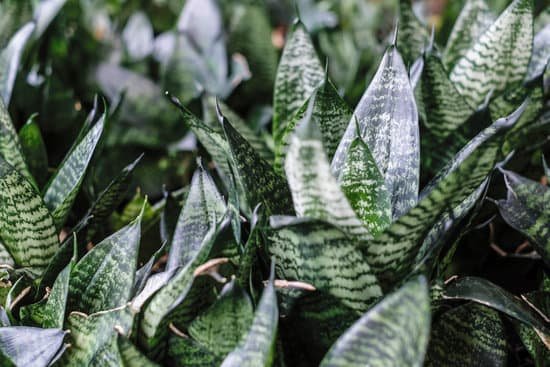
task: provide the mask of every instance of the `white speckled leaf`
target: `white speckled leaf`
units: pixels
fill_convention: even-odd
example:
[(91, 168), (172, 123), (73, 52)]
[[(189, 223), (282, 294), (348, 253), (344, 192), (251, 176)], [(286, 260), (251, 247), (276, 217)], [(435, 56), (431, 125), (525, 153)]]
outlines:
[[(401, 57), (395, 46), (390, 46), (383, 57), (378, 70), (355, 110), (354, 114), (359, 122), (360, 134), (367, 144), (384, 178), (391, 199), (393, 220), (397, 219), (416, 204), (418, 193), (420, 157), (418, 114), (413, 93), (405, 66)], [(339, 176), (343, 167), (351, 143), (357, 135), (355, 118), (352, 118), (333, 159), (331, 168), (334, 175)]]

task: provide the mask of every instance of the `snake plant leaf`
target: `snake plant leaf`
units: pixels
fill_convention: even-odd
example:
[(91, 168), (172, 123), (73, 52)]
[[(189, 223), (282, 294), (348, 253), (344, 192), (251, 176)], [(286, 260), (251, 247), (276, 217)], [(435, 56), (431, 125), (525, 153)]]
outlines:
[(70, 330), (70, 341), (71, 345), (61, 359), (61, 364), (68, 366), (90, 366), (95, 357), (104, 352), (106, 347), (120, 334), (128, 335), (130, 331), (133, 317), (132, 311), (126, 306), (114, 309), (100, 312), (88, 315), (80, 312), (73, 312), (69, 314), (66, 323), (67, 328)]
[(169, 270), (184, 266), (195, 257), (196, 254), (200, 249), (201, 244), (208, 230), (216, 225), (216, 219), (222, 217), (227, 208), (221, 195), (218, 191), (213, 180), (200, 163), (199, 168), (193, 176), (189, 192), (185, 203), (180, 213), (174, 233), (167, 261), (166, 269)]
[(418, 18), (414, 12), (411, 0), (399, 0), (399, 20), (397, 34), (397, 44), (405, 62), (408, 65), (412, 65), (416, 59), (420, 56), (425, 47), (429, 41), (430, 37), (429, 33), (426, 27)]
[(433, 323), (429, 346), (426, 357), (426, 366), (447, 366), (451, 367), (488, 366), (507, 366), (508, 347), (506, 339), (507, 338), (503, 322), (497, 312), (488, 307), (473, 303), (468, 303), (445, 312)]
[(63, 351), (63, 343), (66, 333), (65, 331), (58, 329), (45, 329), (22, 326), (14, 326), (10, 327), (0, 327), (0, 364), (10, 366), (28, 366), (45, 367), (49, 366), (55, 362)]
[(12, 257), (9, 252), (4, 245), (0, 241), (0, 267), (9, 268), (14, 268), (15, 264), (15, 263)]
[(75, 262), (74, 258), (59, 274), (47, 298), (37, 303), (21, 308), (21, 313), (28, 313), (28, 317), (43, 328), (63, 328), (68, 295), (69, 287), (70, 275)]
[(418, 204), (407, 213), (374, 239), (363, 244), (368, 263), (383, 284), (393, 284), (410, 271), (413, 260), (417, 255), (426, 236), (433, 227), (444, 215), (458, 206), (468, 198), (485, 181), (499, 159), (500, 151), (504, 136), (504, 132), (517, 122), (523, 110), (519, 109), (511, 118), (499, 120), (482, 132), (456, 156), (424, 190), (422, 197)]
[(69, 287), (69, 310), (90, 313), (94, 313), (119, 307), (127, 303), (134, 284), (141, 230), (142, 212), (134, 221), (102, 241), (83, 257), (74, 267), (71, 276)]
[(288, 149), (288, 146), (297, 124), (303, 119), (311, 100), (314, 100), (313, 104), (312, 117), (319, 127), (321, 132), (323, 145), (329, 159), (332, 160), (341, 139), (352, 116), (352, 112), (349, 106), (340, 96), (333, 83), (329, 80), (327, 75), (322, 83), (294, 116), (287, 126), (284, 132), (281, 143), (276, 153), (276, 159), (275, 163), (276, 167), (282, 165)]
[(143, 355), (129, 339), (123, 336), (119, 335), (118, 338), (118, 348), (124, 367), (159, 367), (159, 365), (153, 362)]
[(474, 111), (467, 103), (447, 76), (447, 72), (440, 58), (433, 49), (425, 52), (424, 57), (424, 68), (421, 78), (422, 88), (421, 88), (423, 104), (425, 109), (425, 114), (424, 123), (431, 136), (435, 137), (434, 145), (440, 144), (447, 136), (460, 127)]
[(386, 297), (363, 316), (336, 341), (321, 363), (321, 367), (386, 366), (422, 366), (430, 332), (430, 306), (427, 282), (424, 277), (419, 277), (408, 282), (398, 290)]
[(284, 279), (306, 282), (318, 289), (335, 297), (345, 305), (358, 312), (365, 312), (367, 307), (383, 295), (378, 282), (364, 256), (353, 239), (348, 236), (341, 230), (327, 223), (318, 220), (300, 219), (292, 217), (271, 217), (270, 222), (272, 229), (268, 235), (269, 242), (267, 250), (276, 260), (277, 274)]
[(33, 37), (36, 39), (40, 38), (57, 15), (63, 7), (68, 0), (46, 0), (38, 3), (35, 9), (34, 14), (34, 21), (36, 24), (36, 29), (34, 30)]
[(537, 78), (539, 75), (544, 74), (545, 70), (550, 59), (550, 24), (548, 24), (534, 36), (533, 47), (533, 52), (527, 73), (526, 82)]
[(490, 9), (484, 0), (467, 0), (464, 5), (458, 17), (455, 22), (452, 30), (447, 41), (443, 56), (443, 63), (447, 70), (451, 70), (461, 57), (462, 58), (474, 43), (491, 25), (495, 21), (495, 16)]
[(506, 222), (512, 227), (527, 236), (535, 249), (541, 256), (545, 263), (550, 267), (550, 230), (547, 225), (550, 220), (550, 189), (546, 186), (539, 183), (520, 176), (512, 172), (503, 170), (503, 172), (508, 190), (507, 199), (498, 201), (497, 204), (501, 215)]
[[(149, 301), (142, 310), (142, 319), (140, 323), (140, 340), (142, 345), (148, 350), (153, 350), (159, 347), (162, 338), (165, 334), (170, 314), (175, 308), (185, 300), (193, 285), (195, 278), (194, 272), (197, 267), (206, 261), (213, 246), (214, 241), (220, 232), (228, 223), (228, 219), (224, 217), (222, 222), (216, 221), (217, 225), (209, 229), (202, 242), (199, 250), (189, 262), (175, 272), (168, 272), (162, 273), (166, 279), (160, 279), (155, 282), (162, 284), (162, 288), (152, 295), (147, 297)], [(151, 292), (146, 285), (144, 291)], [(135, 308), (136, 302), (132, 302)]]
[(262, 159), (249, 143), (245, 140), (231, 124), (219, 111), (218, 117), (222, 125), (232, 156), (238, 181), (242, 182), (248, 203), (254, 206), (261, 202), (264, 205), (267, 211), (273, 214), (293, 214), (293, 208), (291, 196), (287, 183), (284, 178), (277, 174), (269, 163)]
[(273, 134), (277, 151), (282, 144), (283, 135), (287, 126), (293, 117), (323, 80), (325, 73), (317, 55), (311, 39), (303, 23), (298, 20), (293, 27), (292, 33), (285, 45), (278, 67), (275, 81), (273, 107), (274, 111), (273, 122)]
[(8, 164), (9, 164), (13, 167), (31, 183), (35, 185), (34, 180), (25, 161), (25, 157), (23, 151), (20, 141), (5, 104), (0, 97), (0, 154)]
[(95, 354), (91, 360), (88, 365), (89, 367), (116, 366), (123, 366), (123, 362), (122, 357), (118, 349), (117, 340), (117, 336), (112, 336), (109, 341), (102, 346)]
[(251, 325), (254, 313), (252, 303), (249, 297), (246, 293), (236, 281), (232, 279), (222, 290), (219, 298), (210, 308), (193, 320), (188, 329), (189, 335), (196, 341), (218, 356), (225, 356), (233, 350), (248, 331)]
[(167, 361), (172, 365), (178, 367), (218, 367), (221, 362), (220, 358), (192, 339), (186, 336), (170, 335), (168, 343)]
[(48, 184), (44, 191), (44, 201), (51, 212), (58, 228), (62, 227), (76, 198), (94, 152), (98, 144), (103, 133), (107, 115), (107, 110), (103, 114), (99, 119), (76, 146), (69, 152)]
[(390, 197), (381, 174), (367, 145), (359, 136), (351, 144), (339, 180), (340, 186), (353, 209), (371, 234), (375, 235), (379, 233), (391, 224), (391, 208)]
[(444, 299), (453, 299), (468, 300), (485, 305), (501, 312), (537, 330), (548, 337), (550, 334), (550, 327), (547, 321), (541, 315), (522, 300), (505, 290), (483, 278), (471, 277), (463, 277), (452, 282), (445, 287), (444, 294)]
[(272, 366), (274, 359), (274, 354), (278, 323), (278, 311), (276, 294), (274, 286), (274, 264), (272, 262), (270, 278), (267, 285), (264, 289), (256, 310), (251, 326), (247, 333), (241, 341), (240, 345), (229, 354), (224, 360), (220, 367), (268, 367)]
[(360, 132), (357, 132), (356, 118), (352, 118), (334, 156), (331, 167), (334, 175), (339, 176), (348, 153), (350, 144), (358, 133), (365, 140), (376, 162), (378, 168), (384, 176), (385, 182), (390, 195), (392, 207), (392, 219), (395, 220), (408, 211), (417, 202), (420, 163), (418, 114), (412, 89), (408, 78), (408, 74), (402, 59), (395, 45), (391, 45), (386, 51), (378, 69), (369, 86), (365, 92), (355, 110), (354, 114), (358, 121)]
[(4, 246), (9, 252), (18, 267), (31, 267), (43, 270), (54, 256), (59, 246), (59, 242), (53, 219), (41, 198), (33, 186), (0, 156), (0, 235)]
[(542, 162), (546, 178), (549, 179), (550, 179), (550, 167), (547, 163), (545, 158), (543, 155), (542, 160)]
[(30, 117), (25, 125), (19, 130), (19, 138), (21, 146), (21, 151), (32, 177), (35, 179), (39, 187), (40, 187), (46, 182), (48, 174), (48, 158), (46, 149), (38, 123), (36, 121), (36, 114)]
[(367, 238), (368, 234), (367, 229), (359, 219), (338, 184), (336, 178), (332, 175), (327, 157), (324, 151), (321, 134), (311, 115), (314, 101), (310, 101), (310, 106), (292, 138), (285, 162), (285, 171), (297, 215), (301, 217), (307, 217), (330, 222), (337, 226), (350, 236)]
[[(550, 350), (541, 340), (534, 329), (522, 323), (518, 323), (515, 325), (522, 342), (531, 355), (537, 367), (545, 367), (550, 359)], [(548, 291), (544, 286), (541, 290), (529, 293), (524, 296), (527, 300), (530, 303), (547, 316), (550, 312), (550, 295)]]
[(123, 200), (127, 193), (133, 177), (134, 170), (141, 160), (143, 156), (143, 153), (135, 161), (123, 168), (123, 169), (108, 185), (104, 190), (100, 192), (88, 211), (87, 215), (90, 219), (88, 226), (86, 235), (89, 240), (93, 238), (95, 234), (99, 231), (100, 227), (116, 209)]
[(7, 107), (9, 105), (15, 81), (20, 65), (22, 55), (26, 45), (35, 29), (35, 24), (31, 22), (23, 26), (10, 40), (8, 44), (4, 49), (0, 51), (0, 96)]
[[(235, 112), (222, 102), (218, 101), (218, 104), (224, 116), (231, 122), (233, 126), (250, 144), (260, 156), (260, 157), (269, 162), (273, 159), (273, 153), (266, 144), (264, 139), (258, 134)], [(221, 133), (223, 133), (217, 117), (216, 106), (216, 98), (211, 96), (206, 96), (202, 98), (203, 104), (203, 121), (213, 129)]]
[(450, 74), (450, 78), (471, 107), (475, 108), (481, 104), (490, 91), (499, 94), (509, 87), (522, 82), (526, 75), (531, 53), (533, 40), (533, 0), (514, 0), (492, 25), (487, 29), (456, 64)]

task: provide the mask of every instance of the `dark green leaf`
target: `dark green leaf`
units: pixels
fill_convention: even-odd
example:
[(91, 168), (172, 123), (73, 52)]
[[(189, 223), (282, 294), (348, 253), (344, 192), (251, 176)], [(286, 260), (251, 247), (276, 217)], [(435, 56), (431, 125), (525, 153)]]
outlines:
[(19, 137), (21, 144), (21, 151), (24, 156), (26, 163), (31, 174), (37, 182), (40, 188), (46, 181), (48, 174), (48, 158), (46, 149), (39, 126), (35, 120), (36, 115), (32, 115), (19, 132)]
[(410, 65), (420, 56), (430, 38), (430, 37), (425, 25), (419, 20), (414, 12), (412, 5), (412, 0), (399, 0), (399, 18), (397, 40), (397, 44), (405, 62)]
[(125, 337), (118, 335), (118, 347), (124, 367), (158, 367), (159, 365), (151, 361), (140, 352), (132, 342)]

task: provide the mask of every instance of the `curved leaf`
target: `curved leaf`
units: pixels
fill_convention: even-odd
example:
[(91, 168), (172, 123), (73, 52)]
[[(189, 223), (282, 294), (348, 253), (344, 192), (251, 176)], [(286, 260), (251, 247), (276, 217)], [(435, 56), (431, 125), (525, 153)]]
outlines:
[(532, 49), (533, 35), (533, 0), (514, 0), (500, 16), (455, 65), (449, 77), (472, 108), (477, 108), (490, 92), (499, 93), (516, 83), (521, 83), (526, 75)]
[(16, 326), (12, 327), (0, 327), (0, 363), (3, 365), (27, 366), (46, 367), (54, 363), (63, 351), (63, 341), (66, 334), (63, 330), (57, 329), (44, 329), (21, 326)]
[(345, 305), (356, 311), (363, 312), (383, 294), (378, 282), (364, 256), (358, 248), (357, 243), (340, 230), (329, 224), (318, 220), (298, 219), (291, 217), (271, 217), (270, 221), (273, 229), (269, 233), (269, 242), (267, 250), (276, 260), (277, 274), (284, 279), (305, 282), (335, 297)]
[(159, 365), (151, 361), (140, 352), (132, 342), (123, 336), (119, 335), (118, 338), (118, 348), (124, 367), (158, 367)]
[[(20, 151), (22, 152), (32, 177), (36, 180), (38, 185), (40, 186), (44, 184), (48, 175), (48, 158), (46, 149), (39, 126), (35, 119), (36, 115), (32, 115), (25, 125), (19, 130), (19, 136), (21, 147)], [(25, 173), (24, 168), (20, 173)]]
[(285, 163), (285, 170), (297, 215), (327, 221), (337, 226), (350, 236), (367, 237), (368, 233), (366, 228), (356, 215), (346, 197), (331, 172), (328, 160), (324, 151), (321, 139), (321, 134), (311, 116), (314, 101), (310, 101), (307, 114), (297, 128), (291, 142)]
[(167, 361), (172, 365), (178, 367), (218, 367), (221, 362), (220, 358), (190, 338), (175, 335), (171, 335), (168, 340), (168, 352)]
[(443, 57), (443, 62), (447, 70), (451, 70), (455, 65), (467, 52), (473, 44), (487, 29), (494, 21), (495, 17), (487, 5), (484, 0), (467, 0), (454, 24), (453, 28), (448, 38)]
[(419, 367), (423, 365), (424, 355), (428, 342), (430, 327), (430, 306), (427, 283), (425, 277), (420, 277), (407, 283), (397, 291), (387, 296), (363, 316), (336, 341), (321, 363), (322, 367), (386, 366), (414, 366)]
[(537, 78), (539, 75), (544, 74), (545, 70), (550, 59), (550, 24), (547, 25), (535, 35), (533, 43), (533, 51), (528, 69), (526, 80), (529, 81)]
[(396, 48), (393, 44), (387, 50), (376, 73), (354, 112), (357, 119), (360, 132), (356, 132), (357, 126), (355, 118), (351, 120), (334, 156), (331, 167), (334, 175), (339, 176), (348, 153), (350, 144), (358, 134), (365, 140), (383, 176), (390, 195), (392, 207), (392, 219), (395, 220), (408, 211), (417, 201), (419, 181), (420, 157), (418, 115), (413, 92), (408, 78), (408, 74), (402, 59)]
[(274, 111), (273, 122), (273, 134), (277, 151), (283, 143), (282, 139), (286, 128), (295, 114), (312, 94), (313, 92), (323, 80), (325, 73), (316, 53), (311, 39), (302, 23), (299, 21), (294, 25), (292, 33), (286, 43), (278, 67), (275, 81), (273, 107)]
[(44, 201), (51, 212), (58, 228), (62, 227), (78, 193), (83, 180), (96, 147), (103, 133), (106, 117), (106, 110), (95, 124), (69, 153), (59, 167), (57, 171), (51, 179), (44, 191)]
[(506, 366), (508, 350), (504, 325), (497, 312), (484, 306), (473, 303), (468, 303), (445, 312), (433, 323), (429, 346), (426, 357), (426, 366), (470, 367), (479, 366)]
[(256, 310), (252, 324), (247, 334), (242, 340), (239, 346), (226, 357), (220, 367), (271, 367), (274, 359), (274, 353), (278, 322), (278, 311), (276, 294), (273, 283), (274, 279), (274, 267), (272, 263), (270, 279), (267, 285), (264, 289)]
[(59, 242), (53, 219), (41, 198), (32, 185), (0, 156), (0, 236), (5, 247), (9, 252), (18, 266), (42, 269), (47, 266), (59, 247)]

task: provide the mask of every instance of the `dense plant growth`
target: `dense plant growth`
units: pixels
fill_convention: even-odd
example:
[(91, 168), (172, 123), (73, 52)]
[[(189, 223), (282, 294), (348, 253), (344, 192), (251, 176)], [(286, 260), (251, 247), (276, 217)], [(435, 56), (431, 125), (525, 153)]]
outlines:
[(438, 18), (426, 19), (420, 3), (345, 0), (255, 1), (5, 0), (0, 5), (0, 365), (11, 366), (350, 366), (550, 366), (550, 171), (543, 157), (550, 149), (549, 73), (550, 45), (550, 7), (543, 1), (453, 1)]

